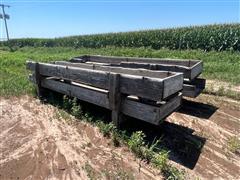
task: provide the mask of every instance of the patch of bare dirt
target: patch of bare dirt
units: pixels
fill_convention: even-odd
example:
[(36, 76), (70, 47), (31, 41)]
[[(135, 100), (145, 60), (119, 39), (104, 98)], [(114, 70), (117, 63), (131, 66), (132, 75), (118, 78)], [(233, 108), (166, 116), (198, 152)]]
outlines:
[(226, 91), (226, 90), (228, 91), (229, 90), (233, 92), (240, 93), (240, 85), (233, 85), (230, 83), (225, 82), (221, 81), (213, 80), (207, 80), (206, 83), (207, 88), (214, 92), (218, 92), (221, 89)]
[(20, 98), (0, 99), (0, 179), (89, 179), (151, 179), (160, 179), (162, 178), (158, 171), (154, 171), (151, 167), (139, 162), (134, 157), (126, 148), (122, 147), (115, 148), (111, 143), (111, 140), (105, 138), (99, 133), (98, 129), (82, 122), (72, 123), (75, 121), (64, 121), (56, 115), (57, 109), (50, 105), (46, 105), (41, 103), (37, 100), (27, 96), (24, 96)]
[[(65, 121), (59, 117), (57, 109), (50, 105), (42, 104), (37, 100), (27, 96), (24, 96), (20, 98), (0, 99), (0, 179), (85, 179), (89, 178), (102, 179), (163, 179), (158, 171), (134, 158), (133, 154), (129, 152), (127, 148), (123, 147), (115, 148), (112, 144), (111, 140), (103, 137), (96, 128), (83, 122), (79, 122), (69, 120)], [(135, 130), (143, 130), (149, 139), (164, 136), (162, 140), (170, 151), (170, 160), (172, 164), (186, 171), (186, 179), (196, 179), (197, 176), (203, 179), (240, 179), (240, 154), (231, 152), (228, 144), (230, 139), (234, 137), (240, 138), (240, 102), (225, 98), (208, 95), (202, 95), (197, 98), (184, 100), (182, 108), (167, 118), (165, 123), (159, 127), (153, 126), (143, 122), (137, 121), (138, 123), (133, 122)], [(127, 123), (127, 127), (132, 126)]]
[[(240, 155), (237, 153), (233, 153), (230, 151), (228, 143), (230, 139), (235, 137), (240, 138), (240, 102), (231, 100), (223, 97), (218, 97), (207, 95), (200, 95), (197, 99), (193, 100), (186, 100), (183, 104), (182, 109), (178, 112), (172, 114), (167, 120), (167, 121), (192, 130), (191, 134), (200, 138), (205, 139), (203, 146), (193, 164), (191, 168), (185, 168), (189, 173), (193, 173), (204, 179), (240, 179)], [(190, 162), (193, 159), (189, 158)]]

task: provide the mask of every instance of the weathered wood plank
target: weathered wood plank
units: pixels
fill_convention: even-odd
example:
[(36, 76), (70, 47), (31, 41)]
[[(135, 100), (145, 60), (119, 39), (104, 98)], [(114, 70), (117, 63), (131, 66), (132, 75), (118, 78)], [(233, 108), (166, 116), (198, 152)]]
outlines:
[[(84, 87), (82, 87), (70, 84), (67, 84), (63, 82), (57, 81), (50, 79), (44, 79), (42, 82), (42, 86), (49, 89), (56, 91), (60, 93), (79, 98), (80, 99), (84, 101), (92, 103), (96, 105), (101, 106), (108, 109), (111, 109), (109, 103), (108, 93), (94, 90)], [(121, 112), (126, 115), (154, 124), (159, 124), (160, 121), (172, 112), (171, 111), (175, 108), (169, 108), (168, 102), (165, 104), (161, 106), (155, 106), (144, 104), (128, 98), (126, 98), (122, 103), (122, 105)], [(176, 103), (178, 101), (174, 100), (175, 106), (178, 106), (179, 103)]]
[(183, 86), (183, 92), (182, 90), (183, 96), (191, 97), (194, 98), (199, 94), (200, 90), (195, 87), (197, 86), (185, 84)]
[[(179, 108), (180, 108), (180, 107), (182, 103), (182, 93), (178, 93), (176, 96), (170, 99), (164, 104), (159, 107), (159, 118), (156, 118), (161, 120), (163, 119), (170, 115), (171, 113), (175, 111)], [(160, 123), (163, 121), (158, 121), (155, 123)]]
[[(108, 79), (109, 73), (101, 71), (95, 71), (87, 69), (58, 65), (43, 63), (39, 63), (39, 71), (41, 75), (60, 78), (63, 79), (70, 80), (82, 83), (91, 85), (97, 87), (105, 89), (108, 89), (109, 77)], [(36, 63), (34, 62), (29, 62), (27, 63), (30, 70), (32, 70), (32, 67), (34, 67)]]
[(107, 95), (107, 93), (105, 93), (92, 89), (84, 87), (73, 85), (49, 79), (44, 79), (41, 84), (44, 87), (58, 92), (64, 94), (74, 97), (76, 97), (84, 101), (109, 109), (109, 103)]
[(202, 73), (203, 69), (203, 62), (201, 61), (197, 63), (191, 67), (191, 71), (190, 78), (188, 79), (193, 80), (195, 79)]
[[(117, 67), (105, 66), (93, 65), (82, 63), (75, 63), (65, 62), (59, 61), (61, 62), (54, 62), (57, 64), (71, 66), (85, 68), (89, 69), (93, 69), (111, 72), (118, 73), (133, 75), (148, 77), (157, 78), (163, 79), (163, 84), (164, 84), (163, 88), (164, 90), (163, 94), (163, 98), (165, 98), (181, 90), (182, 90), (183, 84), (183, 75), (179, 73), (174, 73), (166, 71), (155, 71), (143, 69), (136, 69)], [(126, 82), (132, 86), (136, 82), (133, 82), (133, 84), (129, 82)], [(144, 90), (146, 89), (145, 85), (144, 87), (143, 86)], [(161, 92), (161, 88), (159, 92), (160, 94)], [(158, 94), (152, 94), (155, 96)], [(146, 88), (149, 89), (150, 86)], [(137, 88), (136, 91), (138, 90)]]
[(120, 63), (121, 68), (122, 67), (129, 68), (140, 68), (154, 70), (163, 71), (167, 71), (183, 73), (184, 74), (184, 78), (192, 78), (191, 75), (191, 69), (187, 67), (181, 66), (170, 65), (156, 64), (145, 63), (127, 62), (124, 62)]
[(206, 79), (201, 78), (197, 78), (191, 81), (186, 81), (185, 79), (184, 84), (192, 85), (196, 85), (196, 87), (201, 88), (205, 88), (206, 83)]
[[(84, 59), (86, 59), (86, 61), (91, 62), (105, 63), (114, 64), (122, 64), (123, 67), (124, 63), (134, 64), (137, 63), (150, 64), (154, 64), (159, 65), (157, 70), (162, 70), (169, 71), (180, 72), (184, 73), (184, 77), (189, 79), (192, 80), (202, 73), (203, 67), (203, 62), (199, 60), (191, 60), (193, 59), (187, 60), (179, 59), (159, 58), (148, 58), (128, 57), (123, 57), (103, 56), (99, 56), (90, 55), (86, 56), (78, 57)], [(150, 69), (152, 69), (152, 67), (146, 67), (145, 65), (145, 68)]]
[(122, 94), (134, 95), (151, 100), (159, 101), (163, 99), (163, 80), (161, 79), (138, 76), (123, 74), (121, 74), (120, 85), (121, 83), (120, 89)]
[(120, 74), (111, 73), (110, 76), (110, 83), (109, 88), (110, 86), (109, 93), (109, 100), (110, 108), (112, 111), (112, 115), (111, 113), (113, 123), (119, 128), (122, 120), (121, 107), (121, 102), (123, 97), (121, 96), (120, 87)]
[(109, 56), (91, 55), (86, 55), (88, 56), (83, 56), (77, 57), (82, 59), (86, 58), (89, 61), (99, 62), (110, 63), (130, 62), (148, 63), (159, 64), (164, 64), (179, 65), (189, 67), (192, 65), (200, 61), (198, 60), (193, 60), (191, 59), (187, 60), (179, 59), (161, 58), (149, 58), (131, 57), (125, 57)]
[(183, 91), (183, 96), (191, 97), (194, 98), (196, 97), (204, 90), (205, 86), (206, 80), (201, 78), (197, 78), (192, 81), (184, 81), (183, 89), (182, 93)]
[(175, 97), (168, 101), (164, 104), (160, 106), (154, 106), (146, 104), (141, 103), (137, 101), (131, 100), (133, 101), (128, 100), (124, 101), (123, 105), (122, 112), (127, 115), (144, 121), (157, 125), (159, 125), (164, 119), (178, 108), (180, 107), (181, 103), (182, 96), (180, 92), (179, 94), (175, 96)]
[(34, 67), (34, 76), (36, 84), (36, 88), (38, 97), (40, 97), (40, 99), (43, 95), (44, 90), (41, 85), (41, 82), (43, 78), (41, 74), (40, 73), (40, 67), (39, 63), (36, 63)]
[(129, 101), (128, 99), (124, 101), (122, 108), (122, 112), (127, 115), (135, 118), (138, 119), (154, 124), (159, 124), (156, 122), (160, 121), (158, 113), (159, 113), (159, 107), (155, 107), (150, 105), (144, 104), (136, 101), (130, 100)]
[(72, 58), (71, 61), (72, 62), (84, 63), (88, 61), (86, 59), (78, 58)]
[[(60, 78), (63, 79), (70, 80), (78, 82), (105, 89), (109, 89), (109, 72), (99, 71), (86, 69), (67, 66), (58, 65), (50, 64), (39, 63), (39, 71), (41, 75)], [(144, 98), (152, 100), (159, 101), (165, 98), (163, 92), (163, 79), (147, 77), (131, 75), (121, 74), (120, 79), (120, 89), (122, 93), (130, 95), (135, 95)]]
[(157, 78), (163, 78), (161, 79), (177, 74), (167, 71), (155, 71), (144, 69), (139, 68), (139, 69), (128, 68), (124, 68), (116, 66), (104, 66), (97, 64), (78, 63), (72, 63), (65, 61), (55, 61), (55, 64), (67, 66), (77, 67), (84, 68), (88, 69), (105, 71), (112, 72), (116, 73), (125, 74), (135, 75), (152, 77)]
[(166, 98), (182, 90), (183, 88), (183, 74), (179, 75), (174, 75), (176, 76), (169, 78), (171, 77), (169, 77), (164, 80), (163, 97), (164, 98)]

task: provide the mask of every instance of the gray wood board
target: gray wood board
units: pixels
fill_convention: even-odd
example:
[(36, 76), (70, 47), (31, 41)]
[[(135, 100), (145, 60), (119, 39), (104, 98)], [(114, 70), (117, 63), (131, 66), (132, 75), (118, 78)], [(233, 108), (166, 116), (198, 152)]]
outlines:
[[(143, 69), (136, 69), (117, 67), (111, 67), (107, 66), (93, 65), (81, 63), (74, 63), (59, 61), (56, 62), (56, 64), (64, 65), (83, 68), (100, 70), (110, 72), (118, 73), (122, 73), (121, 80), (121, 82), (125, 85), (123, 86), (122, 87), (122, 91), (123, 93), (127, 92), (125, 88), (130, 84), (130, 85), (136, 87), (134, 88), (135, 93), (140, 94), (138, 93), (142, 94), (142, 92), (136, 92), (139, 91), (148, 91), (151, 86), (149, 86), (150, 84), (146, 87), (147, 84), (145, 84), (141, 87), (138, 85), (140, 85), (142, 80), (145, 80), (149, 77), (163, 79), (163, 87), (164, 91), (162, 97), (165, 98), (183, 89), (183, 75), (180, 73), (173, 73), (165, 71), (155, 71)], [(146, 78), (136, 79), (132, 80), (131, 78), (124, 78), (126, 74), (133, 75), (141, 76), (148, 77)], [(148, 98), (152, 99), (152, 96)], [(161, 91), (159, 88), (159, 92)], [(153, 95), (156, 96), (157, 94)]]
[[(74, 67), (69, 66), (57, 65), (51, 64), (39, 63), (39, 71), (41, 75), (46, 76), (55, 77), (78, 82), (90, 85), (96, 87), (104, 89), (109, 89), (109, 78), (110, 72), (100, 71)], [(120, 89), (122, 93), (130, 95), (135, 95), (144, 98), (152, 100), (159, 101), (165, 98), (167, 93), (163, 94), (164, 88), (170, 88), (167, 86), (163, 86), (164, 79), (148, 77), (139, 76), (133, 75), (121, 74), (120, 79)], [(168, 80), (174, 79), (182, 74), (177, 75), (168, 77)], [(34, 63), (35, 62), (28, 62), (28, 67), (32, 68)], [(174, 91), (173, 89), (176, 85), (169, 83), (169, 85), (174, 87), (170, 87), (172, 92)], [(180, 80), (178, 88), (175, 92), (179, 91), (180, 85)]]
[(191, 60), (193, 59), (186, 60), (180, 59), (162, 58), (150, 58), (132, 57), (125, 57), (109, 56), (91, 55), (84, 55), (86, 56), (81, 56), (78, 58), (84, 59), (84, 58), (88, 60), (89, 61), (101, 62), (108, 63), (112, 63), (129, 62), (141, 62), (146, 63), (163, 64), (180, 65), (188, 67), (190, 67), (199, 62), (201, 60)]
[[(122, 113), (135, 118), (155, 124), (159, 124), (160, 121), (175, 110), (178, 105), (179, 107), (179, 98), (182, 97), (178, 95), (177, 98), (174, 98), (170, 100), (170, 101), (159, 107), (145, 104), (129, 99), (125, 99), (122, 104), (122, 108), (121, 111)], [(42, 82), (42, 86), (49, 89), (56, 91), (60, 93), (79, 98), (79, 99), (101, 106), (105, 108), (110, 109), (108, 94), (108, 93), (99, 92), (97, 91), (62, 82), (53, 80), (51, 79), (44, 79)]]

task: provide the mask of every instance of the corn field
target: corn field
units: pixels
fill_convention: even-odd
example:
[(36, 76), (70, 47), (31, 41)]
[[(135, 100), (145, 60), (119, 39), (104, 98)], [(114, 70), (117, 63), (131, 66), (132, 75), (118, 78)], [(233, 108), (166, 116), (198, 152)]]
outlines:
[[(221, 24), (219, 25), (215, 25), (195, 26), (189, 27), (177, 28), (154, 30), (150, 30), (130, 32), (89, 35), (75, 36), (51, 39), (35, 39), (31, 38), (27, 39), (13, 39), (9, 42), (11, 46), (22, 47), (26, 46), (39, 47), (72, 47), (79, 48), (83, 47), (88, 48), (98, 48), (111, 46), (118, 47), (146, 47), (154, 49), (160, 49), (164, 48), (177, 50), (176, 49), (184, 50), (185, 49), (199, 49), (207, 51), (213, 50), (218, 51), (230, 50), (235, 51), (240, 51), (240, 24)], [(6, 44), (6, 42), (2, 44)]]

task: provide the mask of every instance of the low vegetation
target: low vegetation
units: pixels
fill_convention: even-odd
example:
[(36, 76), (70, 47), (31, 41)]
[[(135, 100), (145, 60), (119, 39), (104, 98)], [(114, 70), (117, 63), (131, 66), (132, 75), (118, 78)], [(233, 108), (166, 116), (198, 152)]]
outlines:
[(218, 96), (226, 96), (233, 99), (238, 100), (240, 100), (240, 92), (238, 91), (234, 91), (230, 89), (228, 88), (230, 87), (226, 87), (222, 86), (220, 88), (216, 89), (210, 86), (211, 87), (206, 87), (204, 91), (203, 91), (204, 93)]
[(228, 147), (231, 152), (236, 153), (240, 153), (240, 139), (238, 137), (234, 136), (235, 137), (231, 137), (228, 141)]
[[(14, 52), (10, 52), (5, 50), (0, 50), (0, 95), (3, 96), (19, 95), (24, 94), (33, 93), (33, 85), (29, 82), (27, 78), (29, 73), (26, 69), (25, 64), (27, 60), (31, 59), (35, 61), (48, 62), (59, 60), (67, 60), (74, 56), (78, 56), (82, 54), (108, 55), (119, 56), (153, 57), (158, 58), (172, 58), (195, 59), (199, 59), (203, 60), (204, 64), (204, 70), (202, 75), (204, 78), (227, 82), (233, 85), (240, 85), (240, 52), (214, 52), (216, 51), (206, 52), (198, 50), (187, 50), (183, 51), (175, 50), (166, 50), (168, 49), (155, 50), (148, 48), (105, 48), (93, 49), (83, 48), (79, 49), (69, 48), (32, 48), (26, 47), (28, 48), (20, 48)], [(221, 95), (229, 95), (229, 93), (224, 91)], [(208, 90), (208, 94), (212, 92)]]
[(119, 47), (133, 47), (137, 48), (142, 47), (148, 47), (153, 49), (158, 50), (162, 48), (167, 48), (173, 50), (200, 49), (207, 51), (213, 50), (218, 51), (228, 50), (235, 51), (240, 51), (240, 24), (220, 24), (218, 25), (194, 26), (190, 27), (174, 28), (166, 29), (150, 30), (130, 32), (89, 35), (76, 36), (60, 38), (50, 39), (14, 39), (10, 41), (11, 46), (20, 47), (30, 46), (35, 47), (59, 47), (90, 48), (101, 48), (110, 46)]

